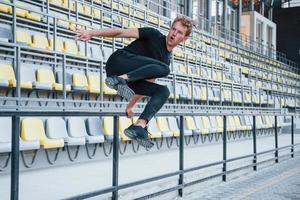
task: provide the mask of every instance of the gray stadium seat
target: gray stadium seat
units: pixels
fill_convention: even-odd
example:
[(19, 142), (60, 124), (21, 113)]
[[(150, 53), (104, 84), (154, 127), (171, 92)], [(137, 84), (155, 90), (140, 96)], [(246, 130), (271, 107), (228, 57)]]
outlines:
[(98, 117), (89, 117), (89, 119), (88, 117), (86, 121), (87, 133), (91, 136), (97, 136), (101, 137), (101, 142), (104, 142), (104, 134), (102, 130), (103, 125), (102, 123), (102, 119)]
[(0, 41), (4, 41), (7, 42), (12, 41), (12, 37), (13, 38), (11, 29), (10, 29), (7, 27), (0, 27)]
[[(25, 85), (31, 86), (32, 88), (32, 84), (37, 81), (36, 80), (35, 70), (31, 65), (25, 64), (21, 64), (21, 73), (20, 71), (21, 79), (21, 87), (23, 88), (27, 88)], [(27, 87), (29, 88), (31, 87)], [(23, 87), (24, 86), (26, 87)]]
[(69, 119), (68, 117), (67, 124), (68, 132), (71, 137), (82, 137), (86, 139), (87, 143), (92, 144), (96, 143), (100, 143), (103, 141), (103, 137), (99, 136), (91, 136), (87, 134), (85, 123), (83, 118), (77, 117), (70, 117)]
[(92, 58), (102, 60), (103, 58), (102, 50), (101, 49), (99, 45), (90, 44), (91, 54), (90, 58), (91, 56)]
[(63, 119), (59, 117), (54, 117), (46, 120), (46, 134), (49, 138), (56, 139), (64, 139), (64, 141), (68, 146), (77, 145), (84, 145), (85, 143), (85, 138), (83, 137), (69, 137), (68, 134), (66, 127), (66, 123), (65, 123), (64, 119)]

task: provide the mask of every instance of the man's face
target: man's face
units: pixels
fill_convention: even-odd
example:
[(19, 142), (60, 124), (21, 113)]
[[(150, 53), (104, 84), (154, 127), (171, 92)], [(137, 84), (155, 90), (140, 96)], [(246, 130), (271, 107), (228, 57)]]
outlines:
[(180, 43), (185, 41), (188, 37), (186, 36), (185, 35), (187, 31), (187, 27), (183, 26), (179, 20), (178, 22), (174, 23), (175, 24), (171, 27), (167, 36), (167, 44), (172, 47), (174, 47), (178, 45)]

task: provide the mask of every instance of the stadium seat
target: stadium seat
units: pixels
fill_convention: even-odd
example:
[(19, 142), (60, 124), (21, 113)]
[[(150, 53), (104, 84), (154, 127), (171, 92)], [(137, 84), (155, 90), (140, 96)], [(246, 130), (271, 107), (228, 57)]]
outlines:
[(0, 64), (0, 87), (16, 87), (16, 79), (13, 67), (9, 64)]
[(108, 87), (105, 82), (105, 81), (102, 82), (103, 88), (103, 94), (110, 95), (116, 95), (117, 93), (117, 91)]
[(192, 116), (186, 116), (184, 117), (185, 123), (185, 125), (186, 129), (191, 130), (194, 136), (195, 135), (199, 135), (201, 131), (196, 127), (194, 119)]
[(32, 89), (33, 87), (33, 83), (36, 82), (36, 77), (35, 70), (32, 66), (28, 64), (23, 64), (22, 62), (21, 67), (21, 73), (20, 71), (21, 79), (20, 84), (21, 88), (26, 89)]
[(12, 14), (12, 7), (8, 5), (4, 4), (1, 3), (0, 6), (0, 12), (3, 12), (8, 14)]
[[(210, 124), (208, 116), (195, 116), (195, 119), (197, 128), (200, 128), (200, 134), (209, 134), (210, 132)], [(200, 125), (197, 125), (198, 124)]]
[(46, 130), (46, 134), (49, 138), (54, 139), (63, 139), (66, 145), (70, 146), (77, 145), (84, 145), (85, 143), (85, 138), (83, 137), (69, 137), (66, 126), (65, 120), (59, 117), (51, 117), (47, 119), (45, 124)]
[(210, 122), (211, 128), (210, 132), (217, 133), (221, 133), (223, 131), (223, 127), (221, 125), (220, 127), (217, 121), (217, 116), (209, 116), (209, 120)]
[(17, 43), (24, 45), (31, 45), (32, 43), (31, 35), (27, 32), (29, 31), (24, 30), (20, 30), (20, 29), (16, 31), (16, 39)]
[(240, 120), (239, 116), (233, 116), (235, 123), (235, 124), (237, 131), (245, 131), (246, 129), (246, 127), (242, 125)]
[(52, 70), (51, 69), (41, 68), (36, 70), (36, 82), (33, 82), (33, 87), (37, 89), (50, 90), (56, 85), (54, 75)]
[(150, 137), (153, 138), (160, 138), (162, 137), (162, 133), (159, 129), (157, 125), (156, 119), (154, 118), (153, 118), (149, 121), (148, 126), (148, 128), (147, 129), (150, 134)]
[[(57, 83), (55, 87), (53, 88), (56, 90), (63, 90), (63, 75), (62, 71), (57, 71), (56, 73), (56, 77)], [(65, 78), (66, 90), (67, 92), (71, 91), (72, 77), (70, 73), (66, 72), (66, 80)]]
[[(12, 31), (10, 28), (2, 27), (0, 27), (0, 41), (9, 42), (11, 42), (13, 38)], [(1, 4), (0, 6), (1, 8)]]
[(86, 130), (85, 121), (83, 118), (79, 117), (71, 117), (67, 119), (67, 128), (69, 135), (69, 136), (74, 137), (85, 138), (87, 143), (90, 144), (99, 143), (103, 142), (103, 138), (102, 136), (88, 135)]
[(92, 136), (96, 136), (101, 137), (101, 142), (104, 142), (104, 134), (102, 128), (103, 127), (102, 120), (100, 117), (88, 117), (86, 121), (87, 133)]
[(102, 118), (103, 120), (103, 132), (106, 140), (111, 141), (113, 140), (113, 117), (104, 117)]
[(169, 116), (168, 118), (167, 116), (167, 120), (169, 125), (170, 130), (173, 132), (174, 136), (174, 137), (178, 137), (180, 136), (180, 132), (179, 127), (177, 123), (176, 117)]
[(22, 120), (21, 127), (21, 138), (26, 141), (39, 141), (40, 145), (44, 147), (43, 148), (47, 149), (52, 148), (59, 148), (64, 146), (64, 140), (62, 139), (50, 139), (46, 137), (45, 132), (44, 125), (42, 120), (37, 118), (25, 118)]
[(124, 130), (129, 127), (132, 123), (132, 119), (130, 118), (124, 117), (126, 116), (122, 116), (120, 117), (119, 118), (119, 122), (118, 120), (119, 126), (119, 135), (122, 141), (126, 141), (131, 140), (131, 139), (127, 137), (124, 133)]
[(47, 36), (36, 34), (32, 36), (32, 43), (29, 45), (32, 47), (45, 49), (49, 49), (49, 42), (47, 38), (45, 37)]
[(101, 46), (90, 44), (91, 54), (90, 58), (91, 57), (95, 59), (101, 60), (103, 59), (102, 55), (102, 51), (100, 47)]
[(99, 9), (93, 8), (92, 12), (93, 10), (93, 16), (96, 20), (97, 19), (101, 20), (101, 11)]
[(168, 122), (166, 117), (156, 117), (157, 125), (162, 134), (163, 137), (171, 137), (175, 134), (170, 130)]
[(100, 76), (96, 75), (89, 75), (87, 76), (88, 82), (88, 89), (89, 93), (98, 94), (100, 93)]
[(75, 41), (73, 40), (65, 40), (64, 43), (64, 52), (75, 55), (79, 55), (78, 47)]
[(201, 95), (200, 100), (202, 101), (206, 101), (207, 99), (207, 90), (205, 86), (201, 86)]
[(228, 116), (227, 119), (227, 131), (232, 132), (238, 131), (237, 130), (235, 122), (234, 117), (234, 116)]
[[(12, 136), (12, 118), (8, 117), (0, 117), (0, 153), (11, 152)], [(30, 150), (39, 149), (40, 147), (39, 142), (37, 141), (23, 141), (20, 137), (20, 151)]]
[(86, 76), (83, 74), (77, 73), (73, 73), (72, 78), (72, 90), (77, 91), (88, 91), (88, 82)]

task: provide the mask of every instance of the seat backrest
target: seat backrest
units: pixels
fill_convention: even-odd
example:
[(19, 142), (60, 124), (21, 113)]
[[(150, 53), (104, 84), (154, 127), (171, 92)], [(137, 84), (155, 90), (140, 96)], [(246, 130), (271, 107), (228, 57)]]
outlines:
[(113, 117), (108, 116), (110, 117), (103, 117), (103, 131), (105, 135), (113, 135)]
[(100, 93), (100, 76), (96, 75), (88, 75), (87, 79), (88, 78), (89, 91), (92, 93)]
[(88, 86), (88, 82), (86, 76), (83, 74), (77, 73), (73, 73), (72, 78), (72, 82), (74, 86), (85, 87), (87, 88)]
[(210, 122), (208, 116), (201, 116), (202, 122), (203, 127), (207, 129), (211, 128), (210, 127)]
[(179, 131), (179, 127), (177, 122), (176, 117), (172, 116), (171, 116), (167, 117), (167, 118), (169, 125), (169, 127), (171, 131)]
[(11, 142), (12, 132), (12, 119), (9, 117), (0, 117), (0, 143), (3, 142)]
[(24, 140), (37, 140), (41, 141), (45, 139), (46, 138), (45, 134), (44, 125), (42, 120), (37, 118), (25, 118), (22, 120), (21, 127), (21, 138)]
[(152, 133), (156, 133), (160, 132), (160, 129), (158, 128), (156, 119), (154, 117), (149, 121), (148, 126), (148, 130), (150, 133), (154, 132)]
[[(56, 74), (57, 82), (61, 84), (63, 84), (63, 75), (62, 71), (57, 71)], [(66, 73), (66, 77), (65, 81), (67, 85), (71, 85), (72, 81), (72, 77), (71, 73), (67, 72)]]
[(198, 129), (202, 129), (203, 128), (202, 124), (202, 120), (200, 116), (194, 116), (194, 120), (196, 128)]
[(78, 47), (75, 41), (73, 40), (65, 40), (64, 43), (64, 52), (66, 52), (74, 55), (78, 55)]
[(210, 124), (212, 128), (218, 128), (218, 126), (216, 120), (216, 116), (209, 116), (209, 118)]
[(34, 34), (36, 35), (33, 35), (32, 40), (33, 40), (33, 44), (35, 44), (35, 46), (40, 48), (47, 49), (49, 46), (49, 41), (46, 36), (38, 34)]
[(192, 116), (187, 116), (183, 119), (185, 119), (185, 124), (187, 128), (187, 129), (192, 130), (193, 130), (197, 129), (195, 123), (195, 122)]
[(7, 42), (12, 41), (13, 36), (12, 33), (11, 29), (4, 27), (0, 27), (0, 40), (5, 41)]
[(46, 134), (49, 138), (56, 139), (64, 138), (68, 137), (68, 134), (66, 126), (65, 120), (60, 117), (51, 117), (47, 119), (45, 123), (46, 130)]
[(13, 67), (11, 66), (13, 65), (7, 64), (0, 64), (0, 79), (4, 79), (12, 82), (13, 84), (14, 82), (14, 87), (16, 83), (16, 79)]
[(102, 58), (102, 51), (99, 45), (96, 45), (90, 44), (91, 53), (91, 57), (97, 59), (101, 60)]
[(67, 124), (68, 132), (71, 137), (84, 137), (88, 135), (86, 131), (86, 128), (84, 119), (79, 117), (70, 117), (69, 119), (68, 117)]
[(21, 64), (21, 74), (20, 72), (21, 78), (21, 83), (24, 82), (31, 82), (31, 83), (37, 80), (36, 79), (35, 69), (30, 65), (25, 64)]
[(92, 136), (96, 136), (103, 135), (103, 131), (102, 129), (103, 125), (102, 122), (102, 118), (98, 117), (88, 117), (86, 121), (87, 133)]
[(124, 130), (129, 127), (132, 123), (132, 119), (130, 118), (124, 117), (126, 116), (122, 116), (120, 117), (118, 123), (119, 121), (119, 133), (120, 135), (123, 134)]
[(36, 74), (37, 81), (43, 83), (51, 83), (51, 84), (55, 83), (55, 78), (52, 70), (51, 69), (41, 68), (39, 69), (37, 69)]
[(161, 131), (170, 131), (168, 122), (166, 117), (158, 117), (156, 118), (158, 127), (160, 130)]
[(17, 30), (16, 33), (16, 39), (18, 43), (29, 45), (32, 44), (32, 40), (31, 36), (28, 31), (24, 30)]
[[(56, 41), (56, 49), (53, 49), (59, 52), (63, 52), (64, 50), (64, 43), (62, 38), (56, 38), (55, 43)], [(49, 48), (51, 49), (55, 48), (54, 47), (53, 39), (50, 39), (49, 42)]]

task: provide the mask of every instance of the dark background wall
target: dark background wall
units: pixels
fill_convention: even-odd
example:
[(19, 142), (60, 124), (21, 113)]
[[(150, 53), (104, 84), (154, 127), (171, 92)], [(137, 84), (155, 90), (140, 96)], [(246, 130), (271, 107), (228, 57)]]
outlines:
[(300, 7), (293, 7), (291, 8), (274, 9), (273, 16), (273, 21), (276, 23), (277, 27), (277, 50), (286, 54), (288, 59), (298, 63), (298, 74), (300, 70), (299, 68), (300, 66)]

